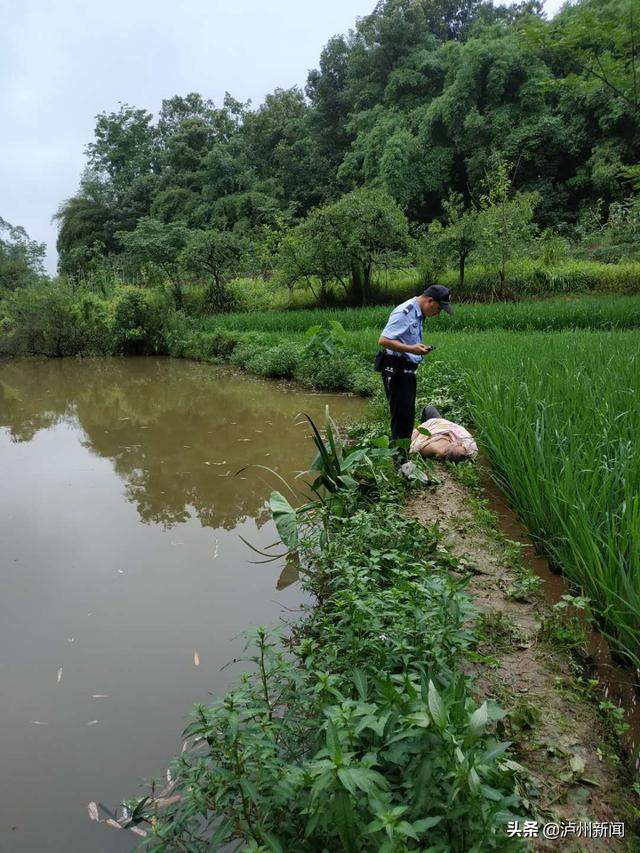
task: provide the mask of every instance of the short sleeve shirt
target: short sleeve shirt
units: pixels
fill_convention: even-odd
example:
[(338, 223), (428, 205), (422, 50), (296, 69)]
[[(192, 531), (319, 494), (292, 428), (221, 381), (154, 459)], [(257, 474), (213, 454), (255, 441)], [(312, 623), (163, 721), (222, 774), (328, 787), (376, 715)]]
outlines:
[[(390, 315), (387, 324), (380, 335), (391, 340), (396, 340), (404, 344), (411, 345), (422, 342), (422, 335), (423, 315), (415, 296), (395, 308)], [(402, 353), (405, 357), (417, 364), (421, 362), (422, 357), (411, 353)], [(399, 355), (388, 348), (386, 352), (391, 355)]]
[(472, 435), (462, 426), (443, 418), (431, 418), (420, 425), (431, 434), (425, 436), (417, 430), (413, 431), (410, 448), (411, 452), (419, 453), (431, 442), (438, 439), (447, 438), (453, 443), (462, 444), (469, 458), (475, 458), (478, 453), (478, 447)]

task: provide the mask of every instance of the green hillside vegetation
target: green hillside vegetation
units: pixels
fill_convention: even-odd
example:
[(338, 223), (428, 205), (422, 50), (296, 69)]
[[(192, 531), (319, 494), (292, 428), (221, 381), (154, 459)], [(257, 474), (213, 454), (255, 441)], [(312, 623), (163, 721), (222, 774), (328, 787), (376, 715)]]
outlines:
[[(170, 283), (177, 308), (182, 306), (184, 284), (199, 282), (205, 293), (202, 309), (210, 313), (261, 300), (260, 304), (361, 303), (389, 299), (388, 282), (441, 277), (457, 287), (457, 299), (488, 299), (592, 289), (603, 280), (625, 293), (638, 287), (637, 269), (608, 273), (578, 262), (597, 261), (609, 267), (639, 258), (640, 109), (638, 91), (638, 30), (631, 0), (582, 0), (547, 21), (536, 1), (502, 8), (480, 0), (383, 0), (346, 35), (331, 38), (303, 88), (277, 89), (256, 109), (227, 95), (219, 106), (197, 92), (165, 99), (157, 116), (131, 105), (98, 116), (78, 192), (58, 210), (60, 273), (74, 280), (90, 280), (94, 289), (120, 283), (147, 285)], [(14, 289), (20, 279), (0, 265), (0, 289)]]

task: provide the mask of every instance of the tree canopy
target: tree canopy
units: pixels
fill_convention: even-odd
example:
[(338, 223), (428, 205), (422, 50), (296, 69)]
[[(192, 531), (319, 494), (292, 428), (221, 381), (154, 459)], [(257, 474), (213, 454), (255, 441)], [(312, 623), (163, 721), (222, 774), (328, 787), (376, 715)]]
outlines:
[(45, 244), (30, 239), (24, 228), (20, 226), (13, 226), (0, 216), (0, 290), (4, 289), (12, 291), (30, 284), (36, 283), (44, 277), (43, 263), (46, 250)]
[[(546, 21), (539, 0), (498, 7), (485, 0), (381, 0), (370, 14), (358, 20), (352, 30), (329, 40), (303, 88), (275, 89), (256, 110), (227, 94), (219, 107), (197, 92), (165, 99), (156, 119), (145, 109), (127, 105), (98, 116), (94, 138), (87, 147), (87, 166), (77, 194), (60, 206), (58, 247), (62, 272), (80, 272), (98, 255), (113, 257), (136, 247), (122, 234), (161, 226), (193, 232), (229, 232), (254, 247), (306, 219), (313, 210), (337, 203), (343, 196), (364, 187), (387, 194), (415, 227), (443, 218), (454, 227), (446, 200), (456, 197), (456, 220), (480, 206), (480, 197), (496, 157), (511, 164), (510, 179), (514, 193), (535, 194), (534, 225), (568, 234), (596, 208), (605, 219), (630, 199), (640, 186), (640, 37), (634, 0), (580, 0)], [(455, 227), (471, 227), (472, 221), (462, 219)]]

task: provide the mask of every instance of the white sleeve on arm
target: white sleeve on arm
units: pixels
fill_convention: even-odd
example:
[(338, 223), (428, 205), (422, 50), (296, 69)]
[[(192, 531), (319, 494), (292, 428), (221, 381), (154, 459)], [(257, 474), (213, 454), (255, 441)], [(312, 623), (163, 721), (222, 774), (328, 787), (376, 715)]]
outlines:
[(401, 310), (392, 312), (385, 327), (380, 336), (392, 340), (399, 340), (402, 335), (406, 332), (411, 324), (412, 319), (409, 314)]

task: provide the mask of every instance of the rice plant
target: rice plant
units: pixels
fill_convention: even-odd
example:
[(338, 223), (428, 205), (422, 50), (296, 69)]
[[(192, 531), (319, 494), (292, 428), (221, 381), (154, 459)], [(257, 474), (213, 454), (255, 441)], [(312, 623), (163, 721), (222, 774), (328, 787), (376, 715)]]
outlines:
[[(458, 304), (454, 315), (430, 319), (427, 328), (431, 331), (443, 332), (507, 330), (518, 331), (560, 331), (566, 329), (617, 329), (640, 328), (640, 296), (584, 296), (485, 304)], [(264, 311), (219, 315), (201, 321), (206, 328), (221, 327), (235, 331), (276, 332), (282, 334), (301, 333), (315, 325), (337, 320), (348, 332), (369, 329), (372, 336), (380, 332), (387, 320), (391, 305), (361, 308), (321, 309), (282, 311)]]
[(638, 667), (640, 663), (640, 461), (637, 438), (640, 433), (640, 364), (637, 333), (574, 332), (561, 335), (477, 335), (474, 346), (450, 355), (468, 372), (470, 408), (497, 478), (542, 550), (546, 551), (576, 586), (591, 599), (601, 627), (621, 655)]

